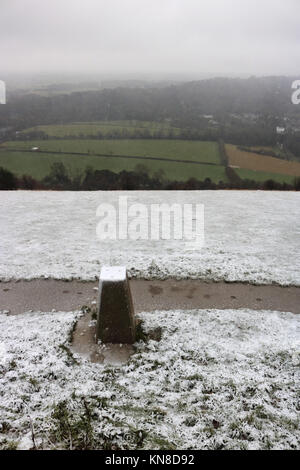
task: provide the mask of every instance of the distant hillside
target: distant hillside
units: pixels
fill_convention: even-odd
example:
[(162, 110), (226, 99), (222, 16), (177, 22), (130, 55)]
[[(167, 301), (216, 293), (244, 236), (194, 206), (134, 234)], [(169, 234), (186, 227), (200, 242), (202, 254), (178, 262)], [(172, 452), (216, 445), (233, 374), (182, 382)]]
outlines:
[(234, 79), (219, 78), (157, 88), (120, 88), (62, 94), (47, 97), (34, 94), (28, 95), (9, 95), (7, 105), (0, 107), (0, 128), (12, 126), (16, 130), (42, 125), (82, 122), (130, 120), (147, 121), (169, 121), (175, 127), (193, 128), (204, 133), (210, 132), (210, 140), (222, 139), (227, 142), (239, 145), (261, 145), (272, 146), (277, 144), (279, 138), (276, 131), (277, 127), (285, 129), (284, 143), (290, 151), (300, 158), (300, 106), (293, 105), (291, 101), (293, 77), (270, 77), (266, 78)]

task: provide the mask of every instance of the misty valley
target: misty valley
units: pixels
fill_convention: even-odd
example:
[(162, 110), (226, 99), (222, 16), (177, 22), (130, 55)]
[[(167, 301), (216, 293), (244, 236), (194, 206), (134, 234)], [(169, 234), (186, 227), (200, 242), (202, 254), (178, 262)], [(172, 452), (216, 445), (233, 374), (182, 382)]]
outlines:
[(90, 189), (239, 189), (299, 189), (300, 165), (300, 107), (292, 103), (294, 79), (282, 77), (254, 78), (244, 79), (226, 79), (218, 78), (184, 83), (148, 82), (133, 83), (129, 86), (130, 81), (106, 81), (104, 85), (99, 80), (97, 88), (94, 82), (56, 85), (32, 85), (25, 88), (8, 88), (8, 103), (0, 107), (0, 188), (85, 190)]

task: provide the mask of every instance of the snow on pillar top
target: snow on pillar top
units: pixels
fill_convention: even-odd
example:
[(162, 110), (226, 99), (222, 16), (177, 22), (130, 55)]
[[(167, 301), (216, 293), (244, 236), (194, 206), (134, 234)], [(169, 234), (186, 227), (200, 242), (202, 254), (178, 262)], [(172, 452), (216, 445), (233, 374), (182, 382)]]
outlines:
[(103, 266), (101, 270), (100, 277), (100, 281), (111, 282), (118, 282), (125, 281), (126, 279), (126, 267), (124, 266)]

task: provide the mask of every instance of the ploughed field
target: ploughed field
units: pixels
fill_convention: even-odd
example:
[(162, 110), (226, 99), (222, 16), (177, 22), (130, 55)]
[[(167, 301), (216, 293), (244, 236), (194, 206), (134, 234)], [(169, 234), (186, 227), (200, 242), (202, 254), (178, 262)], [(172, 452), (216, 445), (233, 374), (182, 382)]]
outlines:
[[(255, 148), (252, 152), (242, 150), (233, 145), (226, 145), (226, 150), (228, 157), (230, 166), (234, 168), (237, 174), (243, 179), (252, 179), (258, 181), (264, 181), (268, 179), (272, 179), (281, 182), (291, 182), (296, 177), (300, 177), (300, 163), (295, 161), (286, 161), (286, 160), (267, 155), (262, 155), (255, 152)], [(267, 153), (269, 149), (263, 149)]]

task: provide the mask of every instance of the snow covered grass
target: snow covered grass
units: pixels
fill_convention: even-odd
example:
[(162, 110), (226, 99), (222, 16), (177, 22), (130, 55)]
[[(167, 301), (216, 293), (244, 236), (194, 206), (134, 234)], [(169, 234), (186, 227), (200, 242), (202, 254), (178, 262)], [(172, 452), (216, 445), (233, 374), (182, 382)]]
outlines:
[[(300, 449), (299, 413), (300, 409), (299, 395), (300, 335), (300, 319), (296, 315), (276, 312), (260, 312), (245, 310), (199, 310), (194, 311), (158, 312), (140, 314), (144, 332), (149, 335), (147, 340), (135, 344), (135, 352), (127, 364), (116, 366), (93, 364), (72, 353), (69, 341), (80, 312), (29, 313), (14, 317), (0, 314), (0, 448), (35, 448), (177, 449)], [(161, 341), (152, 340), (150, 332), (161, 327)]]
[[(0, 199), (0, 280), (28, 279), (44, 277), (91, 280), (98, 276), (102, 265), (126, 265), (132, 277), (157, 278), (193, 278), (233, 282), (237, 281), (263, 284), (300, 285), (300, 268), (299, 245), (300, 221), (299, 214), (300, 194), (292, 192), (231, 191), (167, 192), (58, 192), (2, 191)], [(203, 203), (205, 207), (205, 246), (200, 252), (190, 252), (182, 241), (147, 241), (100, 242), (96, 236), (96, 227), (99, 220), (96, 216), (96, 209), (100, 203), (111, 203), (117, 200), (119, 194), (128, 195), (128, 203), (137, 202), (146, 204), (177, 203)]]

